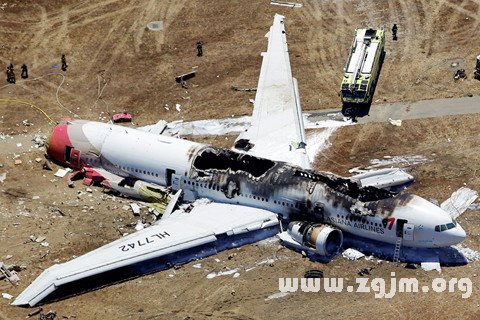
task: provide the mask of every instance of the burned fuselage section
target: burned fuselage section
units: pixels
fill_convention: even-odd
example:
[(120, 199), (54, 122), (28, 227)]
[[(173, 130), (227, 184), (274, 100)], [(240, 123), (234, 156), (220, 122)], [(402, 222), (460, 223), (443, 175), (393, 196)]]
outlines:
[(230, 150), (212, 147), (203, 147), (192, 157), (191, 168), (187, 177), (180, 177), (177, 188), (184, 189), (187, 200), (204, 197), (223, 202), (251, 206), (269, 210), (277, 213), (285, 220), (303, 220), (337, 225), (331, 218), (341, 214), (345, 218), (349, 219), (353, 217), (360, 220), (365, 216), (378, 216), (384, 218), (390, 214), (395, 206), (400, 205), (408, 200), (408, 194), (398, 195), (385, 190), (372, 187), (362, 187), (355, 181), (328, 173), (307, 170), (282, 162), (259, 158)]

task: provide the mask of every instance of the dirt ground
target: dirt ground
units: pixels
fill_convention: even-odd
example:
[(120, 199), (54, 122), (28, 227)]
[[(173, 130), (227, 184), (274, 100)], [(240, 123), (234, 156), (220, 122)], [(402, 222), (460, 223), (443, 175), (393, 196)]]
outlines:
[[(133, 113), (136, 126), (164, 120), (219, 118), (251, 114), (253, 93), (232, 91), (231, 86), (256, 87), (261, 61), (260, 52), (266, 48), (265, 35), (276, 12), (285, 15), (293, 75), (298, 79), (303, 110), (339, 107), (338, 91), (354, 28), (368, 26), (383, 26), (387, 29), (386, 57), (372, 107), (378, 103), (480, 95), (480, 82), (473, 80), (474, 57), (480, 53), (474, 45), (480, 34), (480, 0), (303, 1), (304, 8), (296, 9), (270, 5), (268, 1), (115, 1), (45, 1), (7, 1), (0, 5), (1, 39), (0, 60), (5, 67), (11, 62), (15, 65), (17, 84), (0, 86), (0, 134), (13, 136), (0, 141), (0, 173), (8, 173), (0, 188), (0, 261), (27, 266), (19, 274), (22, 280), (16, 287), (5, 281), (0, 282), (0, 291), (16, 296), (45, 269), (55, 263), (66, 261), (131, 232), (138, 218), (122, 207), (131, 201), (104, 194), (98, 187), (87, 193), (86, 187), (66, 188), (66, 181), (42, 169), (35, 159), (44, 155), (41, 150), (24, 148), (32, 144), (24, 135), (48, 134), (52, 124), (32, 104), (44, 111), (54, 121), (69, 117), (106, 121), (113, 113), (126, 110)], [(390, 275), (416, 277), (423, 283), (437, 277), (437, 273), (397, 266), (385, 261), (361, 259), (353, 262), (338, 257), (328, 264), (314, 263), (272, 241), (249, 245), (202, 260), (200, 269), (193, 262), (178, 269), (153, 274), (43, 306), (45, 310), (54, 309), (62, 319), (244, 319), (329, 317), (346, 319), (364, 317), (374, 318), (451, 318), (478, 319), (480, 315), (479, 261), (463, 266), (442, 269), (442, 278), (471, 277), (475, 287), (470, 299), (462, 299), (459, 293), (399, 294), (390, 300), (375, 299), (372, 293), (293, 293), (283, 298), (264, 300), (278, 291), (278, 277), (300, 277), (311, 268), (322, 269), (328, 277), (346, 277), (351, 285), (359, 268), (372, 267), (372, 277), (384, 277), (388, 283)], [(357, 125), (338, 129), (331, 139), (332, 146), (317, 157), (316, 168), (346, 175), (349, 168), (370, 165), (368, 160), (398, 155), (422, 155), (431, 161), (408, 167), (417, 180), (410, 190), (421, 196), (442, 201), (464, 184), (473, 189), (480, 190), (478, 155), (480, 151), (479, 115), (404, 121), (401, 128), (386, 124)], [(480, 211), (469, 210), (459, 220), (469, 235), (464, 245), (480, 251)], [(0, 319), (23, 319), (32, 310), (10, 306), (8, 300), (0, 298)], [(197, 72), (184, 89), (174, 81), (174, 77), (194, 68)], [(452, 62), (467, 70), (468, 80), (454, 82)], [(207, 279), (206, 274), (237, 268), (240, 277), (224, 276)], [(200, 140), (228, 147), (234, 138), (218, 137)], [(152, 31), (145, 27), (150, 21), (163, 21), (163, 31)], [(21, 80), (19, 66), (25, 62), (29, 68), (29, 81)], [(394, 22), (399, 26), (398, 41), (392, 41), (390, 29)], [(204, 57), (197, 57), (195, 42), (204, 41)], [(60, 71), (60, 54), (66, 54), (68, 71)], [(32, 235), (45, 237), (48, 246), (29, 240)], [(14, 165), (14, 159), (22, 159), (22, 165)], [(34, 126), (23, 126), (25, 118)], [(176, 111), (175, 104), (181, 104), (181, 112)]]

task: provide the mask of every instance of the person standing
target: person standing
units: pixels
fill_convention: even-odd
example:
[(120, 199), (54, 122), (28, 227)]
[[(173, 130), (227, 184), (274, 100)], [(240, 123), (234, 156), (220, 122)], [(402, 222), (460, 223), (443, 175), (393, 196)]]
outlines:
[(27, 79), (28, 77), (28, 69), (26, 64), (23, 64), (21, 67), (22, 72), (21, 73), (21, 78), (23, 79)]
[(199, 57), (203, 56), (203, 42), (201, 41), (199, 41), (196, 43), (197, 47), (197, 56)]
[(61, 60), (62, 64), (61, 70), (65, 72), (66, 71), (68, 66), (66, 60), (65, 54), (62, 54)]
[(393, 40), (396, 41), (397, 39), (397, 34), (398, 28), (396, 24), (394, 24), (392, 28), (392, 32)]

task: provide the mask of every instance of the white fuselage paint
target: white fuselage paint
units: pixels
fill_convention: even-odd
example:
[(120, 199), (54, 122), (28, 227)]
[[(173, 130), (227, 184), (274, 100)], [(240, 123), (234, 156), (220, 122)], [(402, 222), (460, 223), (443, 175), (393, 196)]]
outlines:
[[(241, 194), (228, 198), (219, 185), (204, 182), (201, 178), (188, 178), (196, 152), (208, 146), (182, 139), (153, 134), (126, 127), (94, 122), (84, 122), (81, 129), (84, 136), (100, 155), (81, 149), (81, 158), (88, 166), (99, 167), (122, 177), (131, 177), (164, 186), (171, 185), (174, 190), (183, 189), (186, 201), (204, 197), (219, 202), (230, 203), (266, 209), (285, 217), (296, 213), (301, 214), (302, 209), (296, 207), (297, 202), (305, 198), (306, 189), (290, 185), (286, 186), (268, 185), (274, 191), (267, 197), (256, 194), (257, 184), (253, 179), (250, 183), (242, 181)], [(411, 230), (411, 235), (405, 235), (404, 230), (399, 230), (403, 237), (403, 245), (413, 247), (441, 247), (460, 242), (465, 233), (459, 224), (455, 228), (441, 232), (434, 231), (435, 226), (451, 223), (452, 219), (445, 211), (420, 197), (412, 195), (407, 205), (395, 207), (394, 211), (386, 217), (376, 214), (352, 215), (353, 207), (339, 206), (331, 196), (331, 191), (322, 183), (314, 183), (311, 195), (323, 208), (323, 222), (333, 225), (344, 231), (367, 238), (393, 244), (398, 240), (397, 223), (399, 219), (407, 220)], [(361, 211), (364, 203), (353, 200), (354, 206)], [(76, 137), (70, 136), (72, 144), (76, 146)], [(390, 220), (385, 224), (386, 218)], [(82, 145), (81, 140), (77, 145)], [(71, 125), (76, 125), (74, 121)]]

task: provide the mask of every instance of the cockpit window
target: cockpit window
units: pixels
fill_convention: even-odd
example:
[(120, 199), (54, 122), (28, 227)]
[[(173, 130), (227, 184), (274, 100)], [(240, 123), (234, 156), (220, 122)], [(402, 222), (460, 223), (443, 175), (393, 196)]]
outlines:
[(456, 221), (452, 219), (452, 222), (447, 224), (441, 225), (439, 225), (435, 226), (435, 231), (437, 232), (441, 232), (443, 231), (452, 229), (456, 227), (457, 223)]

